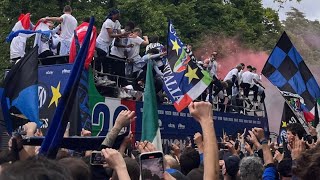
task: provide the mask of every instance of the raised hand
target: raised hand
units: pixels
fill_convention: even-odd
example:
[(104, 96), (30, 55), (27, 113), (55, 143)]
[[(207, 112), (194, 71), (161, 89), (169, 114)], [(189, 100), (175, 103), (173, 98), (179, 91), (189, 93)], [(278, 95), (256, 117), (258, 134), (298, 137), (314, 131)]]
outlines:
[(119, 127), (123, 128), (121, 127), (125, 127), (129, 125), (130, 125), (130, 123), (134, 120), (135, 116), (135, 111), (126, 110), (122, 110), (119, 114), (116, 120), (115, 125), (115, 126)]
[(191, 116), (201, 124), (204, 123), (213, 122), (212, 107), (212, 105), (208, 102), (191, 102), (188, 107), (190, 112)]
[(136, 148), (141, 152), (139, 153), (151, 152), (156, 151), (156, 150), (155, 146), (151, 143), (147, 141), (143, 141), (145, 142), (137, 142), (136, 144)]
[(300, 157), (301, 153), (305, 151), (305, 149), (306, 149), (304, 140), (300, 140), (298, 136), (295, 136), (295, 140), (293, 141), (292, 146), (291, 152), (292, 160), (294, 160)]

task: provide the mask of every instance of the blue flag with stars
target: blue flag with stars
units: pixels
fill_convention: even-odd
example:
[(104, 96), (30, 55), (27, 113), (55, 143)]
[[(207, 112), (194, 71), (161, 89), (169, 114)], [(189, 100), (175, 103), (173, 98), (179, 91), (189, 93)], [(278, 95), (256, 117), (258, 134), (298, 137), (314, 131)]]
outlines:
[(164, 69), (164, 84), (163, 88), (170, 99), (173, 103), (177, 111), (180, 112), (186, 107), (204, 91), (208, 87), (212, 80), (208, 72), (207, 72), (197, 65), (196, 62), (192, 61), (190, 57), (187, 53), (184, 45), (178, 36), (172, 23), (169, 20), (168, 31), (168, 39), (167, 58), (167, 62)]

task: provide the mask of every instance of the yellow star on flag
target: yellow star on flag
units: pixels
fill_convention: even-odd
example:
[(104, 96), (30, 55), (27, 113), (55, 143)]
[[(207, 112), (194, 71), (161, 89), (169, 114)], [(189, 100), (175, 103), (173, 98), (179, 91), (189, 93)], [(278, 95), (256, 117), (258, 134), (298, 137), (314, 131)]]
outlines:
[(61, 93), (59, 92), (60, 90), (60, 81), (58, 85), (56, 88), (52, 86), (51, 85), (52, 95), (53, 95), (49, 105), (48, 107), (52, 106), (50, 105), (54, 103), (55, 103), (55, 104), (57, 108), (59, 98), (61, 97)]
[(284, 128), (287, 127), (287, 122), (283, 121), (282, 124), (283, 129)]
[(169, 40), (171, 41), (173, 45), (172, 50), (176, 50), (177, 56), (180, 48), (181, 50), (181, 48), (178, 43), (176, 39), (174, 40), (176, 41)]
[(189, 85), (193, 79), (199, 79), (199, 78), (196, 73), (198, 69), (199, 68), (192, 69), (188, 64), (188, 71), (185, 75), (185, 77), (188, 77), (189, 79)]

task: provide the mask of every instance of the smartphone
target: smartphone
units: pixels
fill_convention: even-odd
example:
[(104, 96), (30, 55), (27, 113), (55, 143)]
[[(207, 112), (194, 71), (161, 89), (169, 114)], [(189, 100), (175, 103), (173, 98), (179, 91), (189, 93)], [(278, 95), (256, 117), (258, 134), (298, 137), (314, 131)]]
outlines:
[(101, 151), (93, 151), (90, 158), (90, 164), (93, 165), (101, 165), (105, 164), (105, 160), (102, 154), (101, 155)]
[(150, 153), (142, 153), (140, 156), (140, 168), (141, 176), (142, 180), (148, 180), (159, 179), (163, 180), (165, 178), (163, 177), (164, 171), (164, 160), (163, 153), (161, 152), (152, 152)]

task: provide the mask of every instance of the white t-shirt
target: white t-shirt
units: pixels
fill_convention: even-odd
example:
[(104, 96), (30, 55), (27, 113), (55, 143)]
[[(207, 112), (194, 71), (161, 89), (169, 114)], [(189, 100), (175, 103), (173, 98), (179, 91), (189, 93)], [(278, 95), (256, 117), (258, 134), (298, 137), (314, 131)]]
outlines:
[[(254, 79), (259, 82), (260, 80), (261, 82), (261, 77), (257, 74), (256, 73), (252, 73), (254, 74)], [(254, 81), (253, 83), (255, 83)]]
[(114, 39), (109, 36), (107, 29), (112, 29), (113, 33), (115, 34), (119, 31), (121, 30), (121, 25), (119, 21), (117, 19), (114, 23), (111, 19), (107, 19), (103, 24), (99, 35), (98, 36), (96, 40), (97, 44), (97, 47), (101, 49), (106, 51), (106, 49), (108, 49), (111, 43)]
[(133, 47), (129, 48), (127, 48), (128, 52), (128, 59), (133, 59), (135, 61), (139, 60), (140, 58), (141, 60), (141, 56), (139, 55), (140, 51), (140, 46), (144, 40), (140, 37), (138, 36), (134, 38), (128, 38), (128, 44), (133, 44)]
[(66, 40), (71, 41), (71, 38), (72, 40), (74, 34), (74, 30), (77, 28), (77, 24), (78, 24), (76, 19), (70, 14), (64, 14), (60, 17), (64, 19), (63, 20), (61, 24), (61, 31), (60, 36), (62, 40)]
[(210, 69), (210, 73), (209, 71), (211, 77), (216, 76), (217, 78), (217, 63), (214, 59), (214, 61), (210, 61), (209, 64), (208, 68)]
[(21, 57), (22, 58), (25, 54), (25, 50), (27, 38), (25, 37), (18, 36), (12, 39), (14, 40), (11, 41), (10, 48), (10, 59)]
[(238, 69), (235, 68), (230, 71), (228, 73), (224, 79), (224, 81), (230, 80), (231, 82), (232, 80), (232, 78), (234, 75), (238, 77)]
[(247, 71), (243, 73), (242, 76), (242, 82), (245, 83), (252, 84), (253, 80), (255, 76), (252, 72), (248, 71)]

